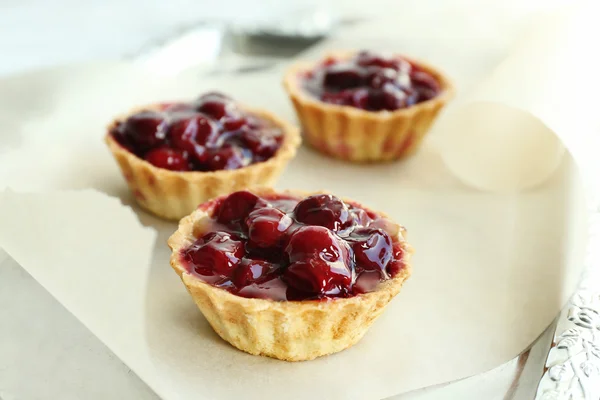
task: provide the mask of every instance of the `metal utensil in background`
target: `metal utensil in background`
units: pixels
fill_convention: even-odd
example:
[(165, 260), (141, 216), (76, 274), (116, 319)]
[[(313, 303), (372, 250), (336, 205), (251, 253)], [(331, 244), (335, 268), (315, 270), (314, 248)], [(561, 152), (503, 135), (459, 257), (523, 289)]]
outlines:
[(336, 21), (329, 12), (321, 7), (290, 3), (291, 7), (275, 7), (271, 11), (268, 6), (264, 8), (265, 12), (248, 19), (225, 21), (201, 21), (196, 24), (180, 27), (166, 37), (152, 42), (126, 57), (147, 68), (162, 75), (175, 75), (180, 72), (198, 65), (214, 63), (218, 60), (219, 67), (208, 74), (212, 75), (230, 73), (243, 73), (261, 70), (283, 59), (290, 58), (328, 36), (335, 27)]
[(162, 40), (150, 43), (126, 58), (160, 75), (172, 76), (196, 66), (209, 66), (209, 72), (202, 68), (200, 72), (208, 76), (254, 72), (269, 68), (277, 63), (290, 58), (322, 40), (324, 36), (307, 38), (301, 37), (282, 37), (270, 34), (247, 33), (214, 23), (200, 23), (194, 26), (179, 30), (171, 36)]
[(225, 28), (222, 24), (211, 22), (199, 22), (190, 26), (181, 27), (162, 39), (148, 43), (135, 52), (124, 58), (161, 75), (176, 75), (182, 71), (194, 66), (213, 63), (223, 55), (223, 40), (225, 33)]
[(338, 19), (334, 13), (319, 5), (292, 5), (291, 9), (284, 7), (258, 18), (239, 21), (204, 21), (181, 27), (163, 39), (151, 42), (126, 58), (131, 60), (162, 75), (175, 75), (180, 72), (196, 66), (218, 63), (218, 67), (203, 72), (208, 76), (257, 72), (269, 68), (282, 61), (290, 59), (333, 34), (335, 30), (347, 28), (363, 21), (363, 18), (348, 18)]

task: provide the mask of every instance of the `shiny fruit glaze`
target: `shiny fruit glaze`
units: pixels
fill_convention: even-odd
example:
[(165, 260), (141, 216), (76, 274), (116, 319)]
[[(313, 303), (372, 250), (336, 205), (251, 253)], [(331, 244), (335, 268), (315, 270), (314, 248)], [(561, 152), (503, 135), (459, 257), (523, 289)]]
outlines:
[(392, 111), (409, 107), (418, 103), (429, 100), (436, 96), (441, 90), (439, 82), (430, 74), (415, 64), (398, 56), (388, 57), (367, 51), (362, 51), (349, 59), (328, 58), (303, 77), (305, 89), (310, 93), (324, 102), (337, 105), (349, 106), (369, 111)]
[(194, 228), (195, 242), (180, 252), (182, 262), (189, 271), (204, 281), (243, 297), (279, 300), (311, 300), (350, 297), (375, 290), (379, 282), (392, 278), (404, 267), (402, 246), (396, 237), (399, 227), (383, 217), (356, 204), (345, 202), (330, 194), (318, 194), (304, 198), (274, 194), (260, 197), (248, 191), (239, 191), (200, 206), (210, 211), (209, 216), (197, 222)]
[(281, 146), (283, 139), (283, 132), (266, 121), (244, 111), (231, 98), (219, 93), (207, 93), (193, 102), (165, 104), (152, 110), (143, 110), (131, 115), (114, 126), (110, 133), (119, 144), (134, 154), (159, 168), (175, 171), (210, 171), (236, 169), (267, 160), (273, 156)]

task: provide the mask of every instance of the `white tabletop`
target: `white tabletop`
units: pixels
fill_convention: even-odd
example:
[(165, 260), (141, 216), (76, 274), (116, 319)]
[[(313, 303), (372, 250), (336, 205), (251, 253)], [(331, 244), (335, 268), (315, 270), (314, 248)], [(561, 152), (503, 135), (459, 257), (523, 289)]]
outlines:
[[(73, 316), (7, 255), (0, 249), (0, 399), (6, 400), (61, 399), (87, 399), (94, 400), (114, 398), (149, 400), (158, 397)], [(0, 76), (31, 69), (68, 63), (120, 58), (139, 53), (143, 49), (168, 37), (172, 37), (174, 32), (203, 20), (222, 20), (234, 2), (240, 14), (245, 10), (238, 8), (249, 2), (230, 0), (215, 3), (204, 0), (177, 0), (161, 2), (152, 2), (108, 0), (92, 4), (73, 0), (59, 0), (52, 2), (52, 10), (45, 0), (10, 1), (0, 2), (0, 53), (3, 61), (0, 65)], [(369, 1), (369, 9), (339, 1), (331, 2), (342, 17), (367, 16), (368, 24), (356, 29), (374, 36), (384, 34), (391, 24), (379, 24), (375, 18), (382, 7), (396, 11), (384, 13), (392, 16), (407, 5), (407, 1)], [(478, 12), (497, 13), (498, 24), (507, 23), (509, 13), (522, 14), (537, 7), (542, 1), (513, 2), (524, 6), (509, 12), (507, 2), (480, 2), (464, 0), (455, 2), (465, 7), (477, 6)], [(443, 12), (448, 3), (440, 0), (420, 2), (423, 12)]]
[(63, 400), (88, 399), (114, 399), (118, 398), (147, 400), (158, 399), (155, 394), (72, 315), (67, 311), (14, 261), (0, 250), (0, 313), (0, 399), (10, 400), (59, 399)]

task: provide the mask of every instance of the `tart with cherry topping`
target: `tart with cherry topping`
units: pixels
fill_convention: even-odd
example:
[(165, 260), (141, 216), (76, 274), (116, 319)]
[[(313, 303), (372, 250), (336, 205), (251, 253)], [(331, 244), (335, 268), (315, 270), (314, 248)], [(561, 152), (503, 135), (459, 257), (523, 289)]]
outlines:
[(207, 93), (194, 101), (185, 103), (156, 104), (141, 108), (115, 120), (110, 124), (105, 139), (138, 203), (145, 209), (161, 217), (169, 219), (179, 219), (193, 211), (201, 203), (214, 197), (253, 186), (271, 186), (295, 154), (300, 142), (300, 135), (296, 128), (268, 111), (248, 108), (219, 93)]
[(399, 159), (415, 152), (441, 109), (453, 96), (454, 89), (449, 79), (438, 70), (422, 62), (398, 55), (386, 56), (366, 51), (351, 53), (331, 53), (318, 63), (302, 63), (292, 66), (285, 75), (284, 84), (298, 115), (306, 141), (317, 150), (333, 157), (355, 162), (375, 162)]
[(404, 239), (404, 229), (387, 218), (385, 214), (376, 212), (349, 200), (343, 200), (327, 193), (275, 192), (269, 188), (253, 191), (241, 191), (206, 202), (190, 215), (180, 221), (179, 229), (170, 237), (168, 244), (172, 250), (171, 265), (180, 277), (197, 305), (218, 335), (237, 348), (246, 352), (291, 361), (309, 360), (346, 349), (359, 341), (410, 275), (410, 258), (413, 250)]

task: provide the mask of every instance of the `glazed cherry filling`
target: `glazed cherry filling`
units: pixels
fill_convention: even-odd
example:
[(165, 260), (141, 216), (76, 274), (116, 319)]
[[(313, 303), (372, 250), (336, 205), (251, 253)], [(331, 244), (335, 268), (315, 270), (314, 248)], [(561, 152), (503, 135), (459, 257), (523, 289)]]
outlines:
[(210, 217), (199, 221), (194, 228), (195, 242), (181, 251), (181, 257), (188, 270), (208, 283), (243, 297), (279, 300), (306, 300), (347, 297), (375, 290), (380, 282), (395, 276), (404, 266), (402, 244), (392, 239), (399, 228), (388, 220), (356, 204), (346, 203), (334, 196), (326, 194), (313, 195), (303, 199), (280, 195), (259, 197), (249, 191), (239, 191), (204, 205), (205, 209), (212, 209)]
[(283, 140), (282, 131), (256, 116), (243, 111), (231, 98), (218, 93), (208, 93), (193, 102), (169, 104), (164, 105), (157, 110), (146, 110), (135, 113), (116, 125), (111, 131), (115, 140), (129, 151), (157, 167), (175, 171), (209, 171), (240, 168), (272, 158), (281, 145)]
[(432, 99), (440, 92), (440, 84), (433, 76), (418, 66), (400, 57), (386, 57), (363, 50), (350, 59), (343, 59), (328, 58), (303, 78), (306, 90), (317, 97), (322, 101), (328, 103), (353, 107), (370, 111), (391, 111), (412, 106), (418, 103)]

